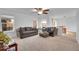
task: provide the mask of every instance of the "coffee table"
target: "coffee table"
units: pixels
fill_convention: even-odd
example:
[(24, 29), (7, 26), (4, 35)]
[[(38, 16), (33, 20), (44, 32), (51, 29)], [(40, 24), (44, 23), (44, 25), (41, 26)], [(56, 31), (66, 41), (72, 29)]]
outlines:
[(39, 37), (40, 36), (45, 38), (49, 36), (49, 33), (45, 31), (46, 32), (39, 33)]

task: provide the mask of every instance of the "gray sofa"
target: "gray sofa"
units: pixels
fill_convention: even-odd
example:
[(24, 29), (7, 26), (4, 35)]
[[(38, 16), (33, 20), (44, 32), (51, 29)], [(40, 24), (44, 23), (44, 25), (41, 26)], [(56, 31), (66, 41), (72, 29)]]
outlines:
[(17, 36), (21, 38), (21, 39), (24, 38), (35, 35), (39, 34), (38, 33), (38, 29), (30, 27), (21, 27), (16, 30), (17, 34)]

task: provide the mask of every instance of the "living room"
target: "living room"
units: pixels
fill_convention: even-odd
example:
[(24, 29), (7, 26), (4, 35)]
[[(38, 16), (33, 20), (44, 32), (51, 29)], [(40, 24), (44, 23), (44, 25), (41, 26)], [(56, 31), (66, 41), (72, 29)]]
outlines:
[[(71, 51), (75, 50), (75, 51), (79, 50), (78, 43), (76, 39), (76, 37), (79, 37), (75, 35), (78, 34), (77, 31), (77, 26), (76, 22), (77, 23), (76, 19), (77, 15), (77, 9), (71, 8), (50, 8), (46, 9), (38, 8), (0, 8), (0, 18), (1, 16), (0, 25), (0, 31), (2, 31), (10, 37), (12, 41), (14, 41), (16, 44), (12, 47), (16, 47), (14, 48), (8, 49), (8, 48), (6, 49), (6, 48), (2, 50), (11, 50), (13, 49), (14, 51), (14, 49), (18, 51)], [(6, 22), (10, 25), (7, 25), (7, 27), (5, 26)], [(41, 12), (41, 9), (43, 13), (39, 12), (39, 9)], [(26, 34), (22, 34), (23, 31)], [(27, 31), (27, 32), (25, 31), (26, 29)], [(4, 28), (6, 27), (7, 29)]]

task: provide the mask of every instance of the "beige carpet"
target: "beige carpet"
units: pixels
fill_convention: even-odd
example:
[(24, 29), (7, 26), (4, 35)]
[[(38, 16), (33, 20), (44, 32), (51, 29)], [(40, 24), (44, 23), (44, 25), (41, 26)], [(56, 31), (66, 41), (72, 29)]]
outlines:
[(79, 51), (79, 46), (74, 36), (70, 34), (61, 36), (50, 37), (44, 38), (39, 36), (39, 35), (32, 36), (27, 38), (21, 39), (18, 38), (15, 40), (18, 44), (18, 50), (21, 51)]

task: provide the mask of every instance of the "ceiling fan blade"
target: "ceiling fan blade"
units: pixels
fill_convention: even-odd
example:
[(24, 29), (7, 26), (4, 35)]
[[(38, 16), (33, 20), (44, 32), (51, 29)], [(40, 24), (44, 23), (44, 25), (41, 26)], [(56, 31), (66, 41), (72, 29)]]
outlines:
[(42, 8), (37, 8), (40, 10), (42, 10)]
[(43, 10), (45, 11), (49, 11), (49, 9), (45, 9), (47, 10)]
[(37, 8), (33, 8), (37, 10), (39, 9)]
[(43, 14), (48, 14), (48, 11), (43, 11)]

